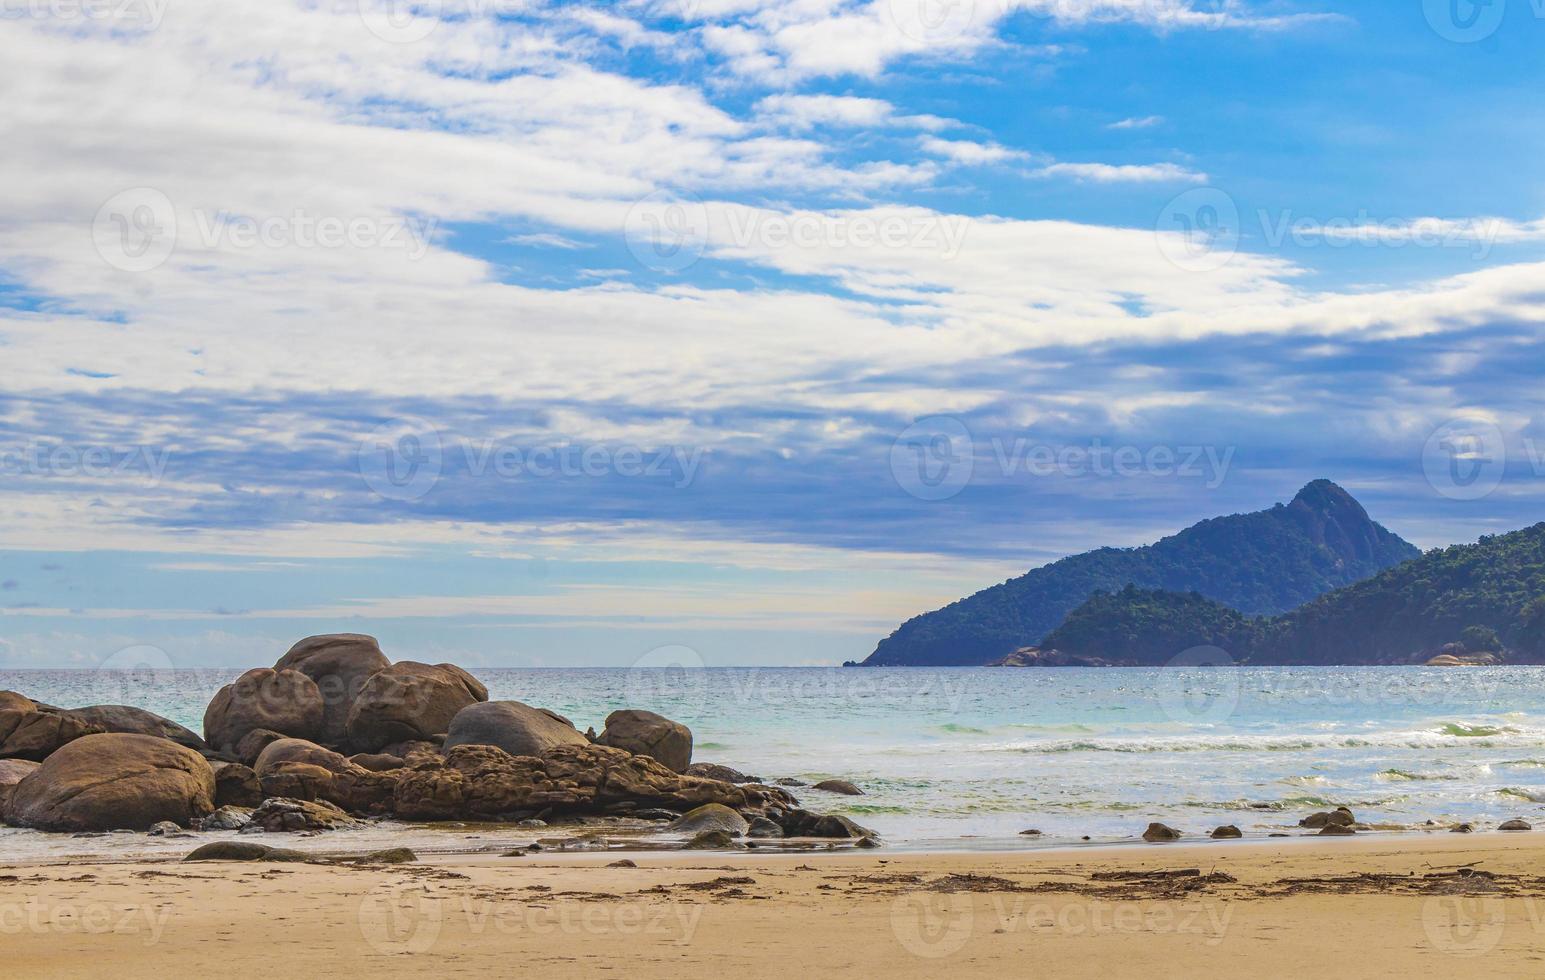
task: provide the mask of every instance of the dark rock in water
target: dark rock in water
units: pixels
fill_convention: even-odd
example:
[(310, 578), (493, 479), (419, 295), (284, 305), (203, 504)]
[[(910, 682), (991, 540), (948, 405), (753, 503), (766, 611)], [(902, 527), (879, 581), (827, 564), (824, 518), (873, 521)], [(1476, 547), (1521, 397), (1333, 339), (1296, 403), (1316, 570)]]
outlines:
[(1038, 829), (1027, 829), (1020, 832), (1020, 836), (1041, 836), (1043, 832)]
[(163, 717), (141, 708), (122, 705), (97, 705), (60, 712), (106, 732), (149, 735), (166, 738), (186, 747), (202, 753), (210, 749), (205, 741), (194, 732)]
[(460, 710), (451, 721), (444, 746), (447, 750), (459, 745), (493, 745), (512, 756), (537, 756), (559, 745), (584, 745), (590, 743), (568, 720), (553, 712), (533, 707), (517, 701), (495, 701), (474, 704)]
[(102, 727), (61, 712), (40, 710), (33, 702), (13, 692), (0, 692), (8, 696), (0, 703), (0, 759), (16, 759), (41, 762), (67, 744), (87, 735), (105, 732)]
[(239, 762), (249, 767), (254, 767), (262, 752), (270, 744), (291, 737), (268, 729), (256, 729), (246, 734), (231, 752)]
[(845, 780), (834, 779), (817, 782), (812, 788), (817, 790), (844, 795), (864, 795), (863, 791), (853, 783)]
[(309, 855), (295, 850), (276, 848), (256, 843), (236, 841), (216, 841), (199, 847), (185, 857), (183, 862), (218, 861), (260, 861), (294, 863), (302, 863), (312, 860)]
[(613, 712), (606, 719), (604, 729), (596, 740), (596, 744), (619, 748), (637, 755), (649, 756), (674, 772), (684, 773), (691, 763), (693, 740), (691, 731), (684, 725), (649, 711), (627, 709)]
[(214, 773), (200, 754), (166, 739), (141, 734), (92, 734), (66, 744), (15, 786), (7, 817), (16, 825), (52, 831), (146, 830), (163, 820), (185, 826), (214, 811)]
[(366, 681), (355, 700), (347, 719), (347, 739), (354, 752), (373, 753), (392, 742), (425, 739), (448, 732), (452, 721), (461, 710), (473, 704), (487, 700), (487, 689), (462, 668), (450, 664), (429, 665), (403, 660), (375, 673)]
[(318, 767), (334, 773), (348, 771), (353, 765), (347, 757), (307, 740), (295, 738), (286, 738), (269, 743), (260, 754), (252, 768), (260, 779), (279, 765), (285, 763), (302, 763)]
[(701, 778), (711, 779), (738, 784), (764, 782), (760, 778), (747, 775), (729, 766), (713, 763), (698, 762), (685, 767), (684, 774)]
[(1216, 828), (1210, 835), (1213, 839), (1238, 839), (1242, 838), (1242, 833), (1238, 827), (1233, 825), (1224, 825)]
[(775, 822), (765, 817), (755, 816), (749, 822), (749, 826), (745, 836), (758, 839), (771, 839), (782, 838), (784, 834), (783, 828)]
[(1532, 830), (1531, 825), (1525, 821), (1520, 819), (1511, 819), (1499, 825), (1498, 830), (1510, 832), (1528, 831)]
[(263, 796), (260, 780), (252, 769), (238, 763), (211, 765), (215, 778), (215, 793), (214, 802), (217, 807), (234, 806), (254, 808), (261, 803)]
[(1356, 832), (1350, 824), (1330, 823), (1319, 829), (1318, 835), (1341, 836), (1347, 836), (1354, 835)]
[(246, 764), (248, 758), (238, 748), (245, 737), (256, 729), (266, 729), (291, 737), (312, 740), (321, 734), (324, 715), (322, 696), (315, 683), (299, 671), (256, 668), (245, 673), (233, 683), (220, 689), (207, 707), (204, 718), (204, 737), (212, 748), (233, 753)]
[(253, 826), (261, 827), (266, 832), (326, 831), (357, 828), (364, 825), (332, 804), (318, 800), (312, 801), (281, 798), (271, 798), (264, 801), (252, 814)]
[(398, 847), (371, 852), (357, 859), (358, 863), (369, 864), (397, 864), (414, 863), (418, 861), (416, 853), (407, 847)]
[(1316, 829), (1331, 825), (1350, 826), (1357, 822), (1351, 810), (1345, 807), (1338, 807), (1332, 811), (1317, 812), (1301, 820), (1299, 826), (1310, 829)]
[(725, 831), (719, 830), (708, 830), (698, 834), (684, 845), (684, 849), (722, 849), (733, 848), (741, 846), (732, 835)]
[(202, 831), (239, 831), (251, 824), (253, 809), (248, 807), (227, 805), (220, 807), (208, 816), (194, 823), (196, 828)]
[(775, 785), (792, 788), (806, 787), (809, 783), (793, 778), (786, 777), (774, 780)]
[(161, 821), (151, 826), (147, 832), (147, 836), (162, 837), (181, 835), (184, 828), (172, 821)]
[(740, 813), (721, 804), (709, 803), (694, 809), (681, 817), (666, 828), (670, 832), (686, 834), (698, 834), (711, 831), (722, 831), (732, 836), (743, 836), (751, 828), (748, 822)]
[(1455, 833), (1462, 833), (1467, 834), (1473, 832), (1473, 827), (1469, 822), (1457, 824), (1450, 828), (1450, 832)]
[(340, 746), (346, 743), (348, 718), (359, 693), (372, 675), (390, 666), (390, 660), (382, 653), (376, 638), (360, 634), (333, 634), (308, 637), (296, 643), (275, 665), (276, 670), (296, 670), (306, 675), (316, 684), (323, 701), (323, 722), (315, 738), (327, 745)]
[(386, 772), (402, 768), (406, 764), (404, 759), (399, 757), (382, 753), (367, 754), (362, 753), (349, 757), (349, 761), (363, 768), (379, 772)]
[(1180, 839), (1183, 835), (1178, 830), (1158, 822), (1149, 824), (1141, 836), (1144, 840), (1150, 842), (1166, 842)]
[(880, 842), (875, 837), (863, 837), (856, 842), (855, 847), (863, 849), (875, 849), (881, 846)]
[(806, 810), (796, 808), (785, 811), (780, 822), (786, 837), (848, 838), (852, 839), (875, 836), (874, 832), (858, 825), (846, 817), (832, 814), (816, 814)]

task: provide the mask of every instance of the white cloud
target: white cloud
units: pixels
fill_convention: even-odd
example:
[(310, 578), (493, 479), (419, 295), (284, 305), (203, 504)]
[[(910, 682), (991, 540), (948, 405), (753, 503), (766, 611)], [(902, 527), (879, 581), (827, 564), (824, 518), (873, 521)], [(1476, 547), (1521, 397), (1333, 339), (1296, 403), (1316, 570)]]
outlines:
[(1165, 121), (1163, 116), (1156, 115), (1128, 118), (1109, 124), (1106, 128), (1114, 130), (1132, 130), (1152, 128), (1161, 124)]
[(1029, 154), (1001, 146), (995, 143), (985, 143), (963, 140), (948, 140), (932, 137), (922, 139), (922, 147), (926, 152), (944, 157), (958, 164), (973, 166), (1000, 163), (1026, 158)]
[(1113, 165), (1101, 163), (1078, 163), (1060, 162), (1043, 166), (1032, 172), (1032, 176), (1051, 178), (1064, 177), (1097, 183), (1145, 183), (1170, 182), (1203, 183), (1209, 178), (1205, 175), (1171, 163), (1164, 163), (1145, 165)]

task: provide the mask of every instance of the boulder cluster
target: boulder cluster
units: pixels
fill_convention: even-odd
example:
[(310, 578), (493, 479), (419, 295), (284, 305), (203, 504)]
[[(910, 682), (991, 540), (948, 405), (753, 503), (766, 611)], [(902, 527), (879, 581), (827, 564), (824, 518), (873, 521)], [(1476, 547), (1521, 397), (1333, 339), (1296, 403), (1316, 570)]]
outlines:
[(252, 669), (218, 691), (205, 710), (203, 737), (141, 708), (111, 705), (65, 710), (0, 690), (0, 822), (50, 831), (225, 829), (271, 832), (337, 830), (382, 816), (414, 821), (550, 821), (600, 815), (669, 820), (711, 806), (736, 816), (730, 835), (869, 838), (871, 833), (845, 819), (804, 811), (786, 789), (725, 779), (733, 769), (692, 764), (692, 734), (686, 726), (646, 710), (613, 711), (600, 735), (587, 735), (558, 713), (513, 701), (490, 702), (485, 686), (458, 666), (389, 661), (372, 636), (341, 634), (302, 639), (271, 668)]

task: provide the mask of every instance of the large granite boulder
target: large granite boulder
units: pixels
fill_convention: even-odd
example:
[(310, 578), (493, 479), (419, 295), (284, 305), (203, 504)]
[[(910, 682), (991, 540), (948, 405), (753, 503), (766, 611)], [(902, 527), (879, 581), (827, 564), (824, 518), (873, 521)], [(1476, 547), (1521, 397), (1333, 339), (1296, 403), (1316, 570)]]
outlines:
[(13, 791), (9, 814), (13, 824), (42, 830), (76, 832), (122, 829), (145, 830), (164, 820), (186, 827), (214, 810), (215, 776), (209, 765), (200, 754), (164, 738), (136, 734), (102, 733), (76, 739), (50, 755), (38, 769), (25, 777)]
[(372, 753), (393, 742), (425, 739), (448, 732), (451, 722), (460, 711), (470, 705), (487, 700), (487, 688), (460, 668), (447, 664), (433, 666), (404, 660), (377, 672), (368, 679), (355, 701), (348, 717), (347, 736), (353, 752)]
[(247, 735), (257, 729), (266, 729), (290, 737), (314, 740), (321, 731), (324, 715), (324, 704), (316, 683), (300, 671), (257, 668), (245, 673), (235, 682), (220, 689), (210, 703), (204, 716), (204, 736), (211, 747), (240, 756), (236, 749)]
[(202, 753), (208, 750), (206, 742), (192, 731), (166, 718), (141, 708), (124, 705), (97, 705), (63, 711), (62, 714), (75, 718), (106, 732), (149, 735), (168, 739), (186, 747)]
[(6, 815), (9, 801), (17, 784), (24, 778), (39, 767), (41, 763), (25, 760), (9, 759), (0, 761), (0, 823), (8, 822)]
[(311, 764), (335, 773), (345, 771), (354, 766), (347, 757), (304, 739), (286, 738), (269, 743), (258, 756), (253, 768), (258, 777), (262, 777), (272, 768), (281, 763), (295, 762)]
[(614, 711), (606, 718), (604, 730), (597, 740), (597, 744), (618, 748), (639, 755), (649, 756), (676, 773), (683, 773), (691, 763), (693, 736), (688, 727), (652, 712), (633, 709)]
[(369, 677), (391, 665), (374, 637), (360, 634), (332, 634), (308, 637), (295, 644), (275, 665), (276, 670), (294, 669), (311, 678), (320, 691), (324, 706), (324, 718), (318, 741), (327, 746), (343, 746), (347, 741), (348, 718), (357, 699)]
[(452, 720), (444, 746), (447, 750), (458, 745), (488, 745), (497, 747), (512, 756), (539, 756), (544, 752), (559, 745), (582, 745), (590, 743), (566, 718), (548, 710), (536, 708), (517, 701), (497, 701), (474, 704), (462, 709)]
[(86, 735), (104, 732), (103, 728), (54, 709), (44, 710), (30, 700), (14, 692), (6, 691), (0, 699), (0, 759), (20, 759), (32, 761), (42, 761), (63, 746)]

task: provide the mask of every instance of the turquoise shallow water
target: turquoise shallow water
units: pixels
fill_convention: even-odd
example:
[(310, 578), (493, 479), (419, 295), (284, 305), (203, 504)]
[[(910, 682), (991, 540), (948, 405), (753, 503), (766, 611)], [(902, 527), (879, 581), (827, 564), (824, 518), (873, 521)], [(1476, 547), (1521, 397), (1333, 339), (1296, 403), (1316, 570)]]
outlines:
[[(1236, 823), (1249, 834), (1283, 829), (1314, 808), (1346, 803), (1367, 822), (1414, 826), (1428, 820), (1492, 823), (1514, 816), (1545, 821), (1545, 668), (917, 669), (478, 669), (494, 699), (516, 699), (558, 710), (581, 726), (601, 727), (607, 712), (623, 706), (647, 707), (690, 724), (696, 736), (696, 760), (727, 763), (764, 779), (848, 777), (868, 791), (857, 799), (796, 790), (815, 809), (846, 813), (896, 844), (917, 847), (992, 847), (1025, 844), (1019, 830), (1042, 829), (1044, 842), (1129, 839), (1154, 819), (1200, 834), (1221, 823)], [(136, 703), (200, 731), (204, 704), (237, 670), (169, 670), (126, 673), (102, 671), (0, 671), (0, 685), (67, 708), (95, 703)], [(40, 847), (31, 832), (0, 831), (0, 857)]]

